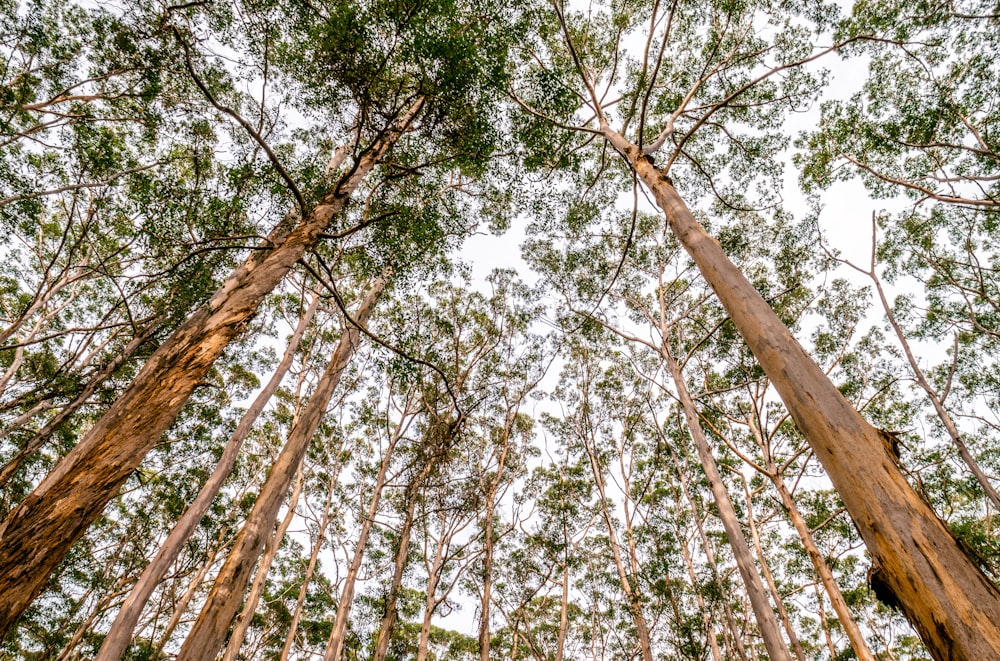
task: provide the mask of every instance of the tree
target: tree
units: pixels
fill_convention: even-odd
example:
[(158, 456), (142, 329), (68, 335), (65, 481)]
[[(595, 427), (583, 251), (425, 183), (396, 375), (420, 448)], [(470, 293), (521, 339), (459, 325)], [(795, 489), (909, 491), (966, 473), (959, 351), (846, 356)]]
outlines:
[[(350, 168), (309, 202), (272, 150), (237, 112), (220, 101), (198, 73), (198, 62), (188, 41), (198, 18), (197, 8), (166, 16), (160, 24), (174, 36), (191, 79), (217, 110), (232, 118), (253, 136), (295, 198), (295, 206), (255, 251), (226, 280), (214, 295), (159, 347), (125, 391), (53, 472), (26, 497), (0, 526), (0, 564), (3, 590), (19, 597), (6, 602), (0, 620), (0, 629), (5, 630), (43, 587), (50, 572), (173, 421), (203, 375), (256, 310), (262, 300), (317, 241), (346, 206), (352, 194), (414, 123), (427, 104), (426, 126), (448, 150), (448, 130), (454, 143), (484, 145), (475, 109), (487, 103), (504, 51), (489, 20), (449, 45), (447, 31), (438, 30), (438, 40), (417, 39), (411, 30), (430, 24), (441, 15), (453, 16), (450, 7), (425, 6), (407, 20), (397, 14), (402, 42), (385, 54), (407, 62), (416, 57), (427, 65), (418, 76), (380, 67), (359, 78), (354, 67), (338, 69), (346, 98), (356, 93), (358, 120), (353, 143), (360, 147)], [(318, 59), (328, 58), (324, 81), (336, 71), (336, 58), (348, 55), (342, 47), (345, 35), (329, 34), (325, 38), (339, 41), (336, 52), (317, 52)], [(461, 51), (479, 47), (480, 58), (470, 62)], [(479, 82), (475, 89), (456, 87), (471, 76)], [(381, 98), (371, 96), (381, 86), (394, 92)], [(294, 25), (299, 32), (318, 28), (307, 23)], [(319, 29), (336, 29), (336, 25), (323, 24)], [(340, 236), (367, 224), (363, 221)], [(307, 75), (298, 79), (308, 85)]]
[[(810, 29), (823, 30), (831, 15), (816, 7), (802, 20), (818, 20), (815, 29), (786, 21), (769, 44), (755, 35), (753, 27), (771, 7), (654, 7), (642, 59), (626, 69), (618, 44), (636, 24), (632, 15), (609, 8), (586, 15), (571, 15), (560, 3), (552, 3), (552, 19), (559, 31), (543, 28), (532, 46), (537, 64), (530, 68), (521, 105), (529, 114), (528, 126), (546, 121), (551, 128), (581, 133), (617, 154), (654, 197), (672, 231), (712, 288), (772, 383), (844, 501), (874, 560), (876, 581), (896, 600), (936, 658), (976, 658), (1000, 654), (1000, 591), (987, 578), (929, 506), (908, 483), (883, 435), (860, 417), (690, 211), (670, 177), (678, 177), (678, 187), (692, 189), (696, 178), (713, 183), (722, 164), (716, 144), (731, 145), (735, 161), (728, 171), (736, 178), (754, 179), (746, 167), (766, 166), (778, 143), (769, 143), (766, 130), (787, 104), (807, 99), (817, 83), (801, 66), (833, 49), (814, 49), (808, 36)], [(717, 189), (724, 204), (744, 206), (739, 197)], [(757, 137), (738, 130), (752, 122), (765, 135)], [(595, 171), (611, 168), (599, 149)], [(611, 101), (608, 93), (623, 85), (626, 94)], [(665, 147), (665, 159), (658, 168), (652, 158)], [(703, 26), (697, 38), (689, 31), (695, 24)], [(654, 39), (653, 28), (663, 25), (663, 35)], [(582, 106), (585, 119), (582, 123), (574, 116)], [(862, 37), (851, 34), (840, 45)], [(678, 82), (659, 87), (661, 80)], [(786, 20), (791, 7), (782, 7)]]

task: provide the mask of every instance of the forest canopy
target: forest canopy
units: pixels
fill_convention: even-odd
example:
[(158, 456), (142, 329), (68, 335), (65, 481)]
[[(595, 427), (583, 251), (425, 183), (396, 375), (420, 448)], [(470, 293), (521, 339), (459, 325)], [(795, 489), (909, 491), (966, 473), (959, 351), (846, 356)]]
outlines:
[(1000, 658), (1000, 376), (1000, 62), (1000, 6), (992, 0), (594, 0), (236, 0), (89, 2), (3, 0), (0, 12), (0, 657), (16, 659), (535, 659), (843, 660)]

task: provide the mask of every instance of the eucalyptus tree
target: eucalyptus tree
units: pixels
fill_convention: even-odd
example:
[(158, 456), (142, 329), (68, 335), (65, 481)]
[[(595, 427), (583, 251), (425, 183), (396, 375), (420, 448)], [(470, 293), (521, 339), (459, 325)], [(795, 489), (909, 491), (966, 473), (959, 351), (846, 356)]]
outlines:
[[(671, 231), (690, 256), (769, 378), (842, 498), (864, 539), (876, 567), (875, 578), (892, 595), (936, 658), (980, 658), (1000, 654), (1000, 591), (983, 573), (928, 504), (911, 487), (883, 435), (858, 414), (689, 209), (683, 198), (708, 194), (731, 208), (753, 205), (743, 194), (780, 169), (777, 154), (787, 139), (779, 133), (785, 113), (813, 99), (825, 78), (804, 66), (823, 55), (894, 27), (875, 24), (824, 47), (816, 46), (836, 23), (836, 7), (813, 3), (806, 8), (792, 3), (685, 3), (655, 4), (648, 15), (619, 5), (594, 5), (587, 13), (575, 12), (554, 1), (526, 50), (524, 73), (512, 92), (526, 115), (521, 127), (533, 164), (585, 163), (591, 175), (615, 170), (618, 161), (651, 192)], [(629, 35), (644, 44), (637, 56), (628, 52)], [(543, 126), (554, 136), (538, 141)], [(583, 212), (573, 222), (587, 223)], [(628, 246), (630, 230), (621, 243)]]
[[(869, 57), (868, 80), (849, 98), (824, 102), (819, 126), (801, 140), (802, 182), (810, 189), (825, 189), (836, 181), (858, 176), (876, 198), (903, 197), (912, 207), (880, 218), (883, 236), (877, 242), (873, 226), (872, 263), (855, 267), (871, 278), (918, 386), (924, 391), (938, 419), (935, 432), (949, 439), (995, 509), (1000, 506), (1000, 496), (987, 473), (995, 473), (995, 459), (989, 451), (997, 402), (996, 383), (981, 366), (995, 361), (997, 304), (993, 242), (999, 205), (1000, 149), (997, 140), (998, 112), (992, 100), (998, 92), (996, 63), (985, 55), (997, 47), (995, 7), (985, 2), (969, 2), (938, 7), (903, 1), (878, 3), (857, 12), (841, 30), (848, 33), (893, 21), (895, 28), (885, 41), (857, 45), (857, 50)], [(921, 368), (910, 346), (910, 339), (936, 343), (942, 353), (950, 348), (950, 361), (928, 370)], [(900, 299), (892, 311), (882, 280), (909, 282), (913, 276), (924, 290), (912, 300)]]
[[(19, 597), (5, 601), (0, 627), (6, 629), (42, 588), (49, 573), (168, 428), (202, 377), (258, 308), (261, 301), (325, 233), (340, 239), (366, 227), (385, 250), (408, 244), (409, 238), (441, 236), (435, 226), (407, 224), (390, 212), (373, 217), (342, 215), (351, 195), (406, 133), (411, 146), (379, 172), (389, 179), (436, 163), (440, 169), (476, 168), (491, 149), (493, 132), (483, 119), (503, 72), (507, 38), (497, 21), (502, 9), (484, 2), (470, 6), (420, 1), (405, 10), (376, 3), (338, 6), (335, 15), (318, 15), (311, 5), (241, 7), (250, 20), (244, 33), (228, 20), (234, 15), (197, 4), (168, 10), (162, 15), (145, 15), (157, 37), (171, 39), (179, 65), (211, 105), (246, 131), (264, 154), (294, 203), (290, 211), (209, 299), (163, 342), (124, 392), (59, 465), (0, 525), (0, 564), (3, 568), (3, 591)], [(315, 166), (293, 176), (253, 124), (239, 112), (253, 113), (255, 107), (233, 90), (223, 67), (198, 45), (214, 40), (226, 43), (295, 90), (299, 107), (309, 114), (339, 117), (333, 124), (346, 131), (353, 163), (333, 182), (325, 183)], [(261, 126), (268, 111), (259, 104), (256, 109)], [(354, 30), (358, 24), (371, 26), (367, 33)], [(268, 25), (262, 40), (255, 28)], [(302, 53), (303, 43), (314, 48)]]

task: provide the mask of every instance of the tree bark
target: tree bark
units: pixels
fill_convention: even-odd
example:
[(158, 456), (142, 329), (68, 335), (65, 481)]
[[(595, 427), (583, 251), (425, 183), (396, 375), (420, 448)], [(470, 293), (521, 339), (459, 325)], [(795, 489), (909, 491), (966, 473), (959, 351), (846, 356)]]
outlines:
[(282, 359), (269, 381), (244, 414), (227, 443), (217, 465), (199, 493), (175, 524), (154, 558), (145, 569), (122, 606), (96, 657), (97, 661), (114, 661), (121, 658), (130, 640), (141, 612), (153, 591), (202, 519), (232, 470), (239, 452), (247, 435), (280, 384), (291, 366), (302, 336), (318, 305), (318, 296), (314, 296), (309, 308), (302, 314), (285, 351)]
[[(353, 600), (355, 585), (363, 560), (369, 536), (373, 527), (395, 447), (404, 432), (405, 428), (402, 421), (394, 431), (385, 450), (373, 490), (372, 499), (362, 521), (358, 539), (337, 605), (337, 609), (334, 622), (324, 655), (324, 661), (340, 661)], [(404, 411), (404, 417), (409, 410)]]
[(310, 246), (314, 245), (333, 217), (343, 210), (352, 193), (413, 122), (423, 104), (422, 96), (360, 156), (354, 166), (308, 215), (290, 229), (296, 215), (292, 214), (272, 233), (268, 242), (244, 261), (226, 280), (218, 291), (156, 350), (130, 385), (79, 443), (7, 517), (0, 526), (0, 595), (0, 635), (4, 634), (45, 585), (49, 575), (170, 426), (202, 378), (232, 339), (242, 332), (266, 295), (273, 290)]
[(6, 484), (14, 475), (27, 458), (41, 449), (50, 436), (71, 416), (90, 399), (99, 386), (113, 375), (117, 369), (135, 354), (143, 343), (150, 338), (161, 322), (161, 318), (155, 318), (146, 325), (125, 347), (118, 351), (110, 361), (89, 379), (82, 391), (28, 440), (24, 447), (15, 454), (0, 470), (0, 485)]
[(408, 561), (410, 541), (417, 499), (417, 489), (413, 488), (408, 496), (405, 516), (400, 533), (400, 538), (394, 564), (393, 573), (388, 594), (386, 598), (375, 649), (371, 661), (385, 661), (397, 615), (397, 609), (398, 597), (401, 590), (403, 575)]
[(300, 417), (291, 430), (287, 441), (271, 469), (251, 512), (236, 540), (193, 627), (181, 649), (177, 659), (182, 661), (214, 658), (221, 648), (264, 543), (273, 530), (278, 511), (301, 464), (309, 444), (325, 413), (330, 400), (360, 341), (360, 326), (365, 326), (386, 284), (385, 278), (379, 276), (371, 287), (356, 314), (355, 324), (347, 319), (339, 344)]
[(295, 516), (295, 512), (304, 482), (304, 470), (301, 462), (295, 477), (293, 490), (288, 500), (286, 515), (278, 526), (273, 535), (269, 537), (265, 544), (250, 591), (231, 634), (222, 657), (222, 661), (236, 661), (265, 588), (269, 571), (283, 539)]
[(626, 598), (631, 615), (637, 631), (641, 657), (646, 661), (653, 661), (649, 630), (642, 608), (641, 597), (629, 579), (628, 572), (620, 551), (620, 543), (608, 505), (603, 472), (599, 464), (596, 452), (584, 438), (584, 447), (588, 456), (594, 478), (600, 497), (601, 514), (607, 528), (615, 565), (621, 586)]
[(342, 463), (338, 463), (336, 469), (330, 477), (323, 513), (320, 521), (316, 539), (312, 546), (309, 560), (292, 615), (279, 661), (287, 661), (294, 643), (298, 626), (308, 593), (308, 588), (314, 574), (318, 561), (319, 556), (326, 538), (326, 534), (329, 523), (336, 483)]
[(621, 135), (605, 127), (604, 135), (653, 193), (672, 230), (697, 265), (772, 383), (841, 497), (873, 559), (875, 578), (882, 592), (898, 604), (937, 661), (1000, 658), (1000, 590), (991, 583), (928, 504), (908, 484), (881, 432), (867, 423), (814, 362), (754, 288), (690, 212), (667, 176)]
[(668, 349), (664, 338), (661, 354), (672, 375), (688, 428), (695, 445), (729, 542), (752, 607), (764, 643), (771, 661), (792, 661), (792, 657), (785, 642), (757, 570), (730, 497), (721, 478), (707, 439), (699, 422), (697, 410), (688, 390), (680, 367)]

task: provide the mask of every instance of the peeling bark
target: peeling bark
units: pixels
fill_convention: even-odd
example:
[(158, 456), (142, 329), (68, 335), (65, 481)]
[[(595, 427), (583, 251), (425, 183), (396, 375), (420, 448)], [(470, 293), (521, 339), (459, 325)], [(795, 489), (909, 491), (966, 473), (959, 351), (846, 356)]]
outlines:
[(202, 519), (232, 470), (244, 440), (290, 368), (302, 336), (317, 307), (319, 298), (315, 296), (309, 308), (302, 314), (281, 361), (267, 384), (244, 414), (227, 443), (217, 465), (198, 494), (173, 527), (154, 558), (145, 569), (122, 606), (103, 643), (97, 657), (97, 661), (113, 661), (120, 658), (125, 651), (141, 612), (153, 591)]
[(130, 385), (78, 444), (0, 524), (0, 619), (0, 635), (5, 633), (46, 584), (48, 577), (175, 419), (201, 379), (233, 339), (242, 332), (260, 304), (309, 248), (315, 244), (333, 217), (344, 209), (352, 193), (412, 123), (423, 105), (422, 96), (358, 158), (358, 162), (300, 223), (292, 213), (275, 229), (260, 250), (255, 251), (225, 281), (218, 291), (155, 351)]
[(772, 383), (841, 497), (876, 564), (882, 568), (886, 584), (936, 661), (1000, 659), (1000, 592), (971, 559), (930, 506), (910, 486), (876, 430), (850, 405), (734, 264), (728, 259), (721, 247), (695, 219), (667, 177), (621, 135), (604, 126), (604, 137), (624, 158), (653, 193), (672, 230), (705, 277)]
[(360, 326), (365, 326), (386, 284), (385, 278), (379, 277), (371, 287), (356, 315), (357, 326), (348, 321), (337, 348), (300, 417), (289, 433), (288, 440), (274, 463), (249, 515), (235, 542), (229, 556), (216, 578), (213, 588), (177, 657), (178, 661), (198, 661), (215, 657), (221, 649), (261, 550), (274, 528), (278, 512), (291, 484), (303, 461), (309, 444), (325, 413), (330, 400), (360, 341)]

